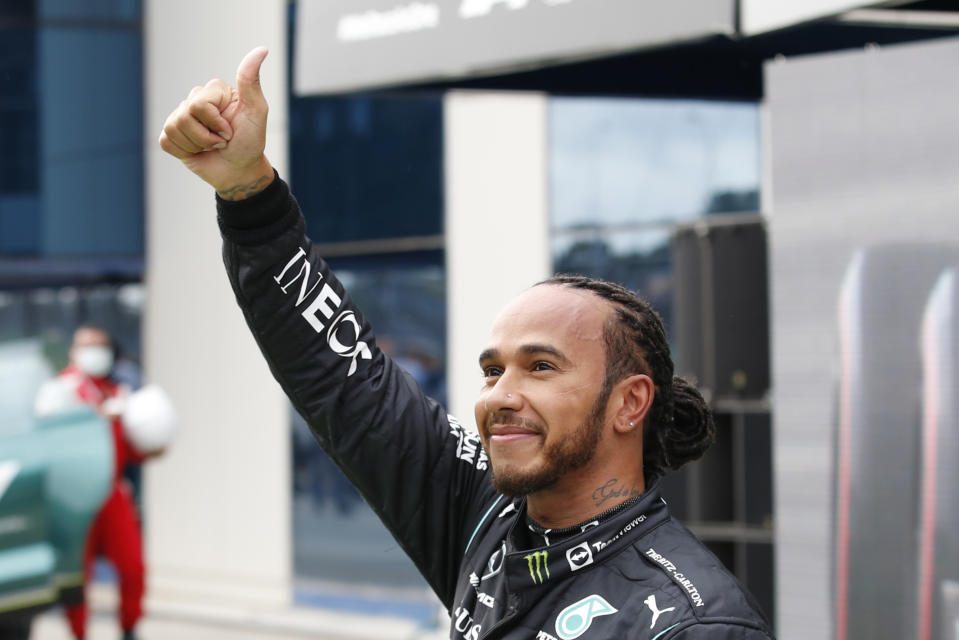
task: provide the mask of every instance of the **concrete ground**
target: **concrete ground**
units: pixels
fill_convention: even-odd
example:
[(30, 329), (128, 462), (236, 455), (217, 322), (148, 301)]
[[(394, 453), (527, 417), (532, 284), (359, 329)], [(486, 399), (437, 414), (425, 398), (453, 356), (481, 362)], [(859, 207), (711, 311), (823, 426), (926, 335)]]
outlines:
[[(448, 629), (443, 621), (429, 629), (411, 619), (380, 616), (345, 614), (337, 611), (302, 607), (268, 611), (247, 611), (166, 605), (148, 601), (146, 605), (146, 615), (137, 628), (138, 640), (294, 640), (308, 638), (319, 640), (441, 640), (448, 637)], [(116, 597), (109, 585), (95, 585), (89, 592), (91, 611), (86, 640), (120, 640), (121, 635), (115, 617)], [(34, 621), (30, 640), (74, 640), (61, 610), (54, 609), (41, 615)]]
[[(246, 629), (241, 627), (220, 623), (180, 620), (168, 620), (149, 617), (143, 621), (138, 629), (139, 639), (144, 640), (289, 640), (296, 637), (321, 637), (307, 634), (295, 635), (287, 632), (277, 633), (259, 629)], [(58, 612), (44, 615), (35, 621), (30, 640), (73, 640), (63, 615)], [(97, 615), (92, 617), (87, 636), (89, 640), (120, 640), (120, 632), (113, 617)]]

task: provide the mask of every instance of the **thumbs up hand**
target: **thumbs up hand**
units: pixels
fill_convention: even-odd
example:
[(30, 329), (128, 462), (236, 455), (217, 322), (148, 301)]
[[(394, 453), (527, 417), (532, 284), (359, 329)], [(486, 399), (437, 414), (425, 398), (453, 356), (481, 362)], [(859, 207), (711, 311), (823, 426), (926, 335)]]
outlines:
[(268, 106), (260, 85), (259, 76), (260, 67), (268, 52), (265, 47), (259, 47), (249, 52), (238, 65), (235, 89), (220, 79), (212, 80), (202, 87), (195, 87), (166, 120), (159, 142), (164, 151), (180, 159), (188, 168), (214, 187), (222, 198), (232, 200), (247, 198), (264, 189), (274, 180), (273, 169), (264, 154)]

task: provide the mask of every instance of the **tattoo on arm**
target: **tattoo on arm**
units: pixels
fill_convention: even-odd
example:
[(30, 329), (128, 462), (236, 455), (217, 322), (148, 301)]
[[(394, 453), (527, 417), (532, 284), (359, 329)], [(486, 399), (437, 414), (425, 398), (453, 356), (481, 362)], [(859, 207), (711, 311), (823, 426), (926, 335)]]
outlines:
[(261, 176), (251, 183), (237, 185), (221, 191), (217, 191), (218, 195), (224, 200), (235, 201), (246, 199), (264, 190), (273, 181), (273, 176)]
[(642, 490), (635, 486), (627, 487), (625, 483), (620, 483), (618, 478), (613, 478), (595, 489), (592, 495), (594, 502), (597, 507), (617, 498), (624, 498), (629, 499), (638, 496), (642, 494)]

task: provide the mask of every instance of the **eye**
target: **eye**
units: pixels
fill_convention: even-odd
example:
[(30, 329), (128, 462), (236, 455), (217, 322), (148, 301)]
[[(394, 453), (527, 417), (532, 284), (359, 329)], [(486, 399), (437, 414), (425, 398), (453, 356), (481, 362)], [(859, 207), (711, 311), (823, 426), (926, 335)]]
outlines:
[(497, 377), (502, 375), (502, 368), (495, 366), (487, 366), (482, 368), (483, 376), (486, 378), (490, 378)]
[(545, 361), (538, 361), (533, 364), (532, 371), (553, 371), (557, 368), (550, 363)]

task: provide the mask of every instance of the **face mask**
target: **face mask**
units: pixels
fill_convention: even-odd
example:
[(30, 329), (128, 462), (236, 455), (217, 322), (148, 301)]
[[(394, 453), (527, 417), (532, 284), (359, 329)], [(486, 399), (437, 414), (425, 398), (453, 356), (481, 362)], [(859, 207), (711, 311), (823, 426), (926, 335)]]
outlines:
[(94, 377), (103, 377), (109, 374), (113, 365), (113, 356), (112, 351), (108, 346), (96, 345), (77, 348), (75, 355), (75, 361), (78, 368), (85, 373)]

